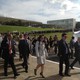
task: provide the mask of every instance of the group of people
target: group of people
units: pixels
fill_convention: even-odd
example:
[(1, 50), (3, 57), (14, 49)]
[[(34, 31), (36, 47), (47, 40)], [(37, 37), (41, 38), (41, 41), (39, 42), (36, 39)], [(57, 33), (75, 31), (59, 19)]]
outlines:
[[(79, 39), (75, 42), (73, 41), (74, 37), (73, 36), (70, 42), (70, 49), (69, 48), (67, 41), (66, 43), (67, 34), (65, 33), (62, 34), (62, 36), (61, 40), (58, 40), (58, 38), (56, 34), (53, 39), (52, 39), (51, 35), (48, 41), (48, 38), (43, 35), (39, 35), (37, 39), (35, 36), (31, 39), (33, 40), (30, 39), (28, 34), (26, 32), (25, 34), (21, 34), (19, 37), (18, 47), (19, 53), (19, 58), (23, 60), (21, 61), (23, 61), (21, 65), (25, 70), (26, 73), (28, 73), (28, 66), (29, 54), (35, 53), (35, 54), (37, 58), (37, 64), (34, 70), (34, 74), (37, 75), (38, 68), (42, 67), (41, 68), (40, 76), (41, 74), (42, 78), (45, 78), (44, 73), (43, 75), (44, 71), (44, 67), (46, 58), (47, 56), (48, 58), (49, 48), (52, 48), (54, 45), (55, 49), (55, 54), (57, 54), (59, 58), (59, 75), (62, 76), (70, 76), (69, 71), (71, 67), (72, 70), (74, 65), (78, 60), (80, 65), (80, 56), (79, 58), (80, 54), (80, 37), (77, 38)], [(14, 39), (12, 37), (11, 33), (9, 33), (5, 35), (2, 40), (0, 46), (0, 54), (2, 51), (2, 55), (1, 55), (4, 60), (4, 75), (6, 76), (8, 75), (7, 70), (9, 64), (12, 68), (14, 74), (14, 78), (15, 78), (19, 75), (16, 69), (14, 62), (14, 50), (15, 48), (14, 43)], [(73, 58), (73, 53), (75, 49), (75, 58), (74, 60), (70, 65), (69, 61), (70, 57)], [(63, 72), (63, 63), (65, 63), (65, 71), (63, 75)], [(71, 52), (70, 50), (71, 49)]]
[[(15, 58), (14, 53), (14, 48), (15, 50), (14, 46), (15, 48), (14, 44), (15, 46), (13, 38), (11, 33), (7, 33), (2, 39), (1, 44), (0, 48), (1, 46), (1, 53), (0, 53), (2, 58), (4, 59), (4, 76), (8, 76), (8, 72), (7, 71), (8, 65), (10, 65), (12, 69), (14, 74), (14, 78), (15, 78), (21, 74), (18, 74), (16, 67), (14, 63), (14, 56)], [(29, 56), (29, 55), (32, 51), (31, 44), (29, 37), (27, 33), (23, 34), (22, 34), (18, 37), (21, 37), (19, 39), (18, 46), (19, 54), (19, 58), (23, 61), (21, 65), (25, 70), (26, 73), (28, 73), (28, 66), (29, 62), (28, 64)], [(34, 74), (36, 75), (37, 74), (37, 70), (40, 66), (41, 67), (41, 71), (40, 75), (44, 78), (43, 71), (44, 70), (45, 58), (47, 56), (45, 56), (47, 52), (46, 48), (45, 47), (44, 36), (42, 35), (40, 35), (37, 40), (35, 46), (35, 50), (37, 58), (37, 62), (38, 64), (34, 70)]]
[[(58, 53), (58, 39), (57, 35), (52, 36), (54, 37), (50, 36), (48, 39), (45, 35), (44, 38), (45, 46), (48, 52), (49, 54), (52, 49), (53, 51), (53, 53), (57, 55)], [(34, 56), (35, 54), (35, 46), (37, 39), (37, 37), (35, 35), (32, 39), (32, 46), (33, 44), (32, 52)]]
[[(70, 69), (75, 69), (73, 67), (77, 61), (78, 61), (80, 65), (80, 38), (79, 36), (77, 40), (75, 43), (74, 38), (73, 36), (70, 42), (70, 49), (69, 48), (67, 41), (66, 43), (67, 36), (68, 35), (64, 33), (62, 34), (62, 38), (59, 42), (58, 45), (58, 49), (59, 63), (59, 75), (61, 76), (65, 76), (63, 75), (67, 76), (72, 76), (68, 73), (70, 73)], [(70, 64), (69, 61), (70, 57), (73, 59), (75, 57), (74, 61)], [(65, 70), (64, 75), (63, 72), (63, 63), (65, 63)], [(71, 52), (70, 50), (71, 49)], [(73, 53), (74, 53), (74, 54), (73, 55)]]

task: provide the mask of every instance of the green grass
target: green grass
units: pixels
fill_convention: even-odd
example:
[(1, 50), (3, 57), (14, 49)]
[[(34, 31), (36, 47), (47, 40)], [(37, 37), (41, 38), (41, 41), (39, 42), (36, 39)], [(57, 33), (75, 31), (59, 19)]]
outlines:
[(0, 26), (0, 32), (8, 32), (8, 31), (12, 32), (13, 31), (24, 32), (37, 31), (52, 30), (56, 30), (53, 28), (41, 28), (29, 27), (17, 26)]
[[(8, 31), (12, 32), (12, 31), (25, 32), (35, 31), (39, 31), (52, 30), (57, 30), (53, 28), (41, 28), (29, 27), (17, 26), (0, 26), (0, 32), (8, 32)], [(45, 33), (44, 35), (48, 37), (49, 39), (50, 36), (54, 37), (54, 35), (57, 35), (59, 40), (61, 39), (61, 34), (63, 33), (58, 33), (60, 32), (56, 33)], [(72, 32), (68, 32), (67, 34), (68, 38), (67, 37), (67, 42), (69, 42), (72, 36)], [(35, 34), (38, 36), (39, 36), (39, 34)]]

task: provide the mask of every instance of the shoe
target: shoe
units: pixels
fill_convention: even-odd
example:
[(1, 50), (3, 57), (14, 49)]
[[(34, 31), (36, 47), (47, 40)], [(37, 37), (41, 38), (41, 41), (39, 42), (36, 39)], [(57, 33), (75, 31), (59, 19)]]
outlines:
[(14, 80), (15, 79), (18, 77), (14, 76)]
[(19, 76), (21, 74), (16, 74), (16, 76)]
[(14, 78), (15, 79), (18, 77), (15, 75)]
[(74, 59), (72, 56), (71, 59)]
[(36, 70), (35, 68), (34, 70), (34, 74), (37, 75)]
[(64, 75), (70, 77), (72, 75), (68, 74), (66, 74)]
[(41, 78), (45, 78), (43, 74), (44, 73), (40, 73), (40, 75), (43, 77)]
[(28, 73), (28, 70), (25, 70), (26, 73)]
[(73, 67), (70, 69), (75, 69)]
[(4, 74), (4, 76), (9, 76), (6, 74)]
[(74, 68), (70, 66), (71, 69), (75, 69)]
[(25, 68), (25, 72), (28, 73), (28, 69)]
[(18, 76), (21, 74), (15, 74), (14, 77), (15, 80), (17, 77)]
[(74, 69), (72, 66), (71, 69)]
[(65, 76), (63, 74), (59, 74), (61, 76)]

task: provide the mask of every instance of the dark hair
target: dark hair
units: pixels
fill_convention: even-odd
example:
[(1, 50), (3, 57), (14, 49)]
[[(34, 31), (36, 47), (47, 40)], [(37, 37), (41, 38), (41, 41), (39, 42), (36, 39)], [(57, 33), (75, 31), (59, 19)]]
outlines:
[(62, 33), (62, 37), (63, 37), (68, 34), (65, 33)]
[(28, 36), (27, 32), (26, 34), (25, 32), (24, 36)]
[(39, 35), (38, 39), (36, 39), (40, 42), (41, 37), (45, 35)]
[(74, 36), (72, 36), (72, 39), (74, 39)]

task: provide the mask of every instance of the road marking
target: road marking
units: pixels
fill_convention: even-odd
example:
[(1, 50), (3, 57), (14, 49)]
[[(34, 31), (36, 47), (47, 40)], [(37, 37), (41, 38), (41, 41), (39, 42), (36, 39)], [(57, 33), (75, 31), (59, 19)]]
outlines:
[[(50, 60), (45, 60), (48, 62), (56, 64), (59, 64), (59, 62), (52, 61)], [(73, 68), (75, 69), (79, 69), (80, 71), (80, 68), (76, 67)], [(36, 58), (35, 56), (31, 56), (31, 57)], [(65, 66), (65, 65), (64, 64), (64, 66)]]

